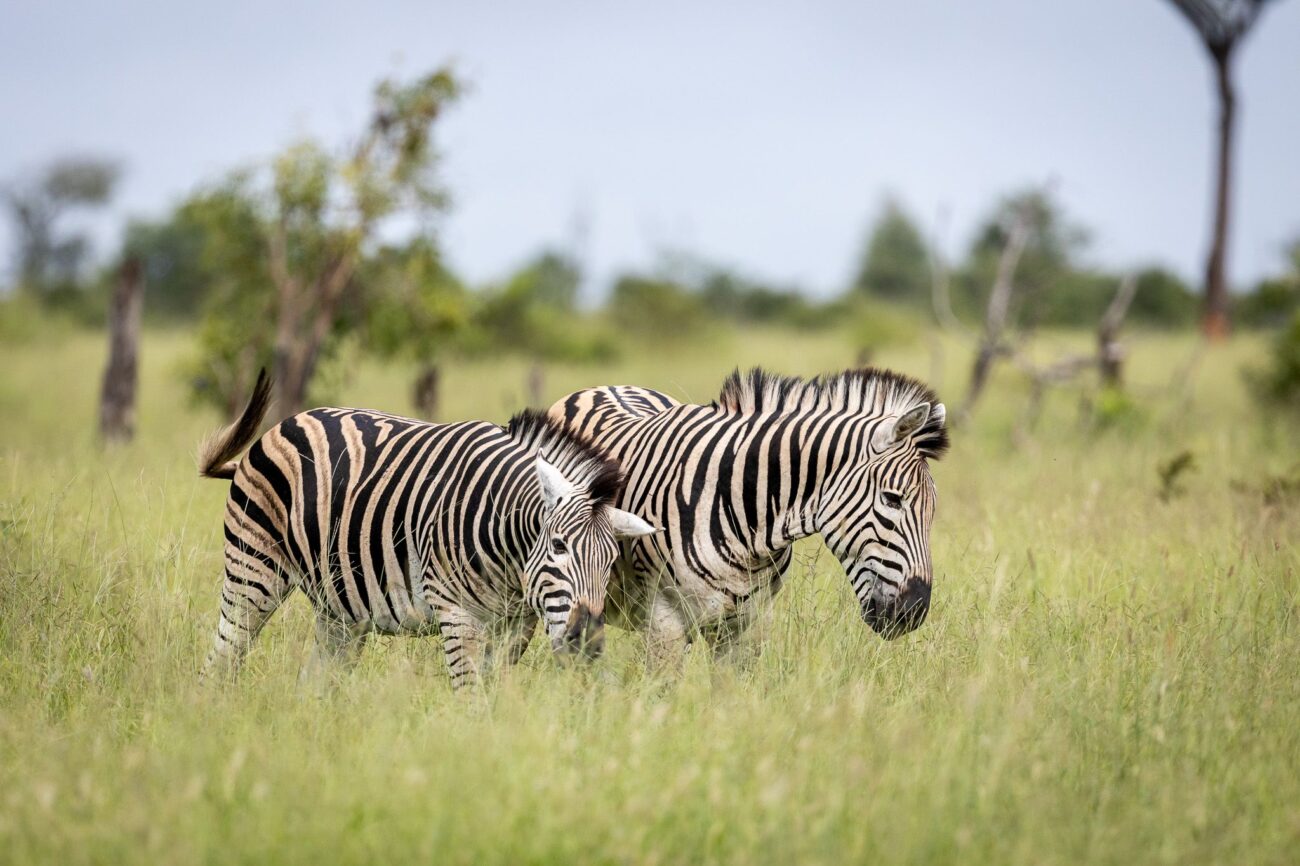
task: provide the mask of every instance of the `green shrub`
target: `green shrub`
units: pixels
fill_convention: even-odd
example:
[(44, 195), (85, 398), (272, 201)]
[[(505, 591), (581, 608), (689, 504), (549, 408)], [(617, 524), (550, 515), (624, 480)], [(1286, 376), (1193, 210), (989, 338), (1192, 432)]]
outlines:
[(1300, 412), (1300, 310), (1292, 315), (1289, 325), (1273, 338), (1268, 365), (1261, 369), (1248, 370), (1246, 376), (1261, 403), (1271, 408), (1282, 408)]

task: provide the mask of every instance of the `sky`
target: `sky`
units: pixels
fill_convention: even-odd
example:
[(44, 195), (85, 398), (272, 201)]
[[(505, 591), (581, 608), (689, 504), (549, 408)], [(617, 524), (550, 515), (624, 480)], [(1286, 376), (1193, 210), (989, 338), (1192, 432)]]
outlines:
[[(1215, 109), (1208, 61), (1193, 31), (1166, 0), (914, 0), (906, 2), (464, 2), (100, 3), (0, 1), (0, 181), (11, 180), (61, 154), (105, 154), (120, 160), (126, 172), (114, 206), (91, 223), (100, 255), (109, 255), (127, 218), (158, 218), (189, 192), (308, 135), (340, 147), (360, 133), (377, 79), (416, 75), (450, 61), (471, 88), (436, 131), (453, 207), (439, 222), (443, 246), (455, 269), (474, 282), (497, 280), (546, 246), (579, 254), (593, 297), (620, 271), (653, 267), (666, 252), (687, 252), (761, 279), (826, 296), (849, 282), (866, 232), (887, 196), (896, 197), (952, 257), (962, 255), (976, 226), (1001, 194), (1051, 181), (1069, 215), (1091, 229), (1090, 263), (1116, 269), (1159, 263), (1197, 282), (1208, 243)], [(1281, 269), (1284, 243), (1300, 236), (1300, 0), (1275, 0), (1238, 57), (1240, 120), (1230, 275), (1241, 286)], [(0, 255), (10, 271), (11, 234), (0, 226)]]

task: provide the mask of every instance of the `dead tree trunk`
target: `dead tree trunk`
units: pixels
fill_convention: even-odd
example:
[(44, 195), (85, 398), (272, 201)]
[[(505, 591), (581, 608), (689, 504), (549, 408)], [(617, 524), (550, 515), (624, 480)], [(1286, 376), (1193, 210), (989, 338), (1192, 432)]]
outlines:
[(333, 257), (319, 275), (306, 282), (293, 274), (288, 264), (285, 231), (282, 226), (273, 231), (268, 243), (270, 268), (277, 290), (277, 320), (273, 359), (273, 377), (276, 383), (276, 402), (269, 420), (277, 421), (295, 414), (305, 408), (308, 387), (319, 360), (321, 350), (335, 323), (337, 307), (355, 268), (355, 251), (346, 246)]
[(429, 420), (436, 420), (438, 411), (440, 392), (440, 367), (435, 363), (430, 362), (423, 365), (414, 385), (413, 400), (416, 410), (420, 417)]
[(1007, 351), (1002, 339), (1014, 284), (1014, 274), (1031, 232), (1031, 218), (1027, 210), (1018, 215), (1008, 234), (1007, 241), (1000, 256), (996, 278), (990, 293), (981, 343), (974, 363), (968, 393), (958, 417), (963, 419), (969, 415), (983, 391), (994, 360)]
[(1231, 177), (1236, 105), (1231, 66), (1232, 51), (1230, 47), (1212, 52), (1216, 76), (1219, 111), (1214, 219), (1211, 246), (1206, 266), (1206, 278), (1202, 328), (1205, 337), (1216, 340), (1226, 337), (1229, 329), (1229, 296), (1226, 272), (1227, 242), (1229, 229), (1231, 194)]
[(1097, 359), (1101, 382), (1103, 386), (1115, 388), (1122, 386), (1122, 370), (1125, 351), (1119, 340), (1119, 331), (1136, 292), (1137, 284), (1136, 277), (1130, 274), (1123, 278), (1116, 294), (1102, 317), (1098, 327), (1097, 348)]
[(131, 256), (121, 264), (109, 311), (110, 346), (108, 362), (103, 379), (100, 404), (100, 432), (105, 442), (126, 442), (133, 438), (135, 426), (135, 408), (138, 373), (138, 344), (143, 302), (143, 269), (139, 259)]

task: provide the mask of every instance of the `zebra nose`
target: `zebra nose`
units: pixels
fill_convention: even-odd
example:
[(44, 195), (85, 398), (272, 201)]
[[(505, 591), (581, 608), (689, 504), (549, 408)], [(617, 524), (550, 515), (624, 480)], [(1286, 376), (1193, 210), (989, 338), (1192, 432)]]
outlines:
[(605, 620), (603, 612), (594, 615), (587, 604), (578, 604), (571, 612), (566, 625), (564, 640), (564, 650), (569, 653), (580, 653), (590, 659), (598, 658), (603, 651), (604, 641), (604, 624)]
[(885, 636), (891, 638), (898, 637), (915, 629), (923, 623), (928, 613), (931, 593), (931, 582), (917, 577), (911, 577), (905, 583), (893, 606), (890, 626)]

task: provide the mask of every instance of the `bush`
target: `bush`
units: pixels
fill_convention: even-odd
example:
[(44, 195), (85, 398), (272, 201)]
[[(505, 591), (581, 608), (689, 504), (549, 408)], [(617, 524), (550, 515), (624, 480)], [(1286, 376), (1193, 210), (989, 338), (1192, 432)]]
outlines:
[(1247, 378), (1260, 402), (1266, 406), (1300, 411), (1300, 310), (1292, 315), (1289, 325), (1274, 337), (1268, 365), (1263, 369), (1248, 371)]
[(885, 347), (908, 344), (914, 342), (919, 336), (921, 328), (917, 317), (894, 305), (877, 301), (842, 304), (838, 309), (839, 316), (849, 322), (849, 335), (854, 348), (861, 354), (867, 355)]
[(611, 294), (608, 310), (611, 320), (623, 332), (656, 339), (679, 340), (697, 336), (707, 328), (710, 318), (703, 300), (683, 286), (670, 280), (628, 275), (617, 279)]
[(1191, 325), (1197, 320), (1198, 300), (1186, 284), (1173, 272), (1157, 267), (1151, 267), (1138, 272), (1136, 290), (1127, 317), (1133, 322), (1156, 327), (1183, 327)]
[(1235, 298), (1234, 319), (1240, 326), (1258, 328), (1275, 328), (1284, 327), (1294, 314), (1300, 311), (1300, 280), (1286, 277), (1262, 280), (1251, 293)]

